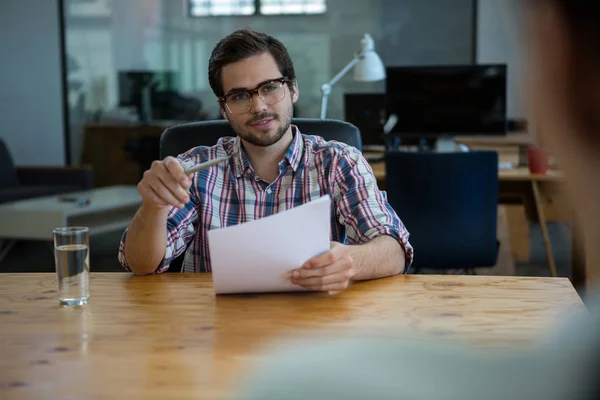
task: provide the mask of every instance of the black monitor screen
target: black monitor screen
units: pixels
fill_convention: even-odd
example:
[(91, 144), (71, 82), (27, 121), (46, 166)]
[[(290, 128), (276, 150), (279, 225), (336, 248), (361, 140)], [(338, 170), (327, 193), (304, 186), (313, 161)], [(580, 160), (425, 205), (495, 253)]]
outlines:
[(398, 121), (391, 133), (418, 135), (506, 134), (506, 65), (493, 65), (443, 66), (419, 67), (387, 67), (386, 90), (386, 111), (388, 115), (396, 114)]
[(383, 134), (383, 125), (385, 122), (385, 95), (382, 93), (345, 93), (344, 98), (345, 121), (354, 124), (360, 131), (363, 145), (384, 145)]

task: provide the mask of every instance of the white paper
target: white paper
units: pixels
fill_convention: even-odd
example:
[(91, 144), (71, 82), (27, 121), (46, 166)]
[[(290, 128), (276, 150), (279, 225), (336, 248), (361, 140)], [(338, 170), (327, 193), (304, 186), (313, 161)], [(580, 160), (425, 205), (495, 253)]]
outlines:
[(208, 237), (214, 288), (217, 294), (235, 293), (293, 291), (304, 291), (302, 287), (291, 283), (291, 271), (302, 266), (309, 259), (330, 249), (330, 224), (331, 200), (328, 195), (280, 213), (249, 222), (208, 232)]

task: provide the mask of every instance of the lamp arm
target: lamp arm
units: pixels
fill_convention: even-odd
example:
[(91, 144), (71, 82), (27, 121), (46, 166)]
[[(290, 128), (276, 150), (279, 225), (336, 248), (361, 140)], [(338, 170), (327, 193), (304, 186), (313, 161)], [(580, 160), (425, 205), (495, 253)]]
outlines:
[(358, 54), (354, 56), (354, 57), (337, 75), (333, 77), (331, 81), (327, 84), (331, 87), (333, 86), (344, 76), (358, 63), (360, 55)]
[(357, 54), (338, 74), (334, 76), (330, 82), (326, 83), (321, 86), (322, 99), (321, 114), (320, 118), (325, 120), (327, 109), (327, 105), (328, 97), (331, 91), (331, 88), (358, 63), (361, 54)]

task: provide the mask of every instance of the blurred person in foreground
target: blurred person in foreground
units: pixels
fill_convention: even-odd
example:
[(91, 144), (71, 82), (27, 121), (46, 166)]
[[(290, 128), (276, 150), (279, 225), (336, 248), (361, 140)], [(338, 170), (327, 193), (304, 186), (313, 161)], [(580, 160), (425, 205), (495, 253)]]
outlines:
[[(300, 341), (280, 350), (257, 368), (239, 394), (239, 398), (250, 399), (565, 399), (600, 399), (600, 383), (597, 377), (600, 368), (600, 295), (589, 293), (589, 311), (573, 315), (557, 330), (527, 350), (511, 351), (490, 355), (465, 347), (431, 341), (372, 340), (353, 338), (327, 340), (313, 336), (310, 342)], [(528, 50), (527, 98), (542, 141), (556, 158), (567, 175), (570, 199), (588, 242), (600, 244), (600, 0), (528, 0), (526, 29)]]

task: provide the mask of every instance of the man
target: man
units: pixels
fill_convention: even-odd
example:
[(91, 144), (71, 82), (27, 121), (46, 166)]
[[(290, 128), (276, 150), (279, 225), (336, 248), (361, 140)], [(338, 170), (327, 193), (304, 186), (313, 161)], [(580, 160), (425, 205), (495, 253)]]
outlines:
[[(276, 353), (269, 364), (260, 364), (236, 398), (251, 399), (411, 399), (512, 400), (519, 399), (572, 400), (600, 398), (598, 375), (600, 367), (600, 283), (596, 280), (596, 293), (587, 293), (589, 313), (574, 312), (562, 328), (529, 350), (522, 349), (493, 356), (461, 347), (429, 341), (365, 340), (358, 337), (342, 340), (328, 340), (315, 334), (309, 342), (292, 343)], [(586, 252), (592, 253), (600, 261), (598, 246), (600, 242), (600, 75), (600, 2), (580, 0), (530, 0), (526, 28), (528, 44), (528, 89), (530, 108), (542, 139), (559, 162), (568, 179), (571, 201), (586, 238)]]
[[(359, 151), (339, 142), (325, 142), (322, 138), (303, 134), (291, 124), (293, 104), (298, 100), (299, 93), (293, 64), (286, 49), (281, 42), (266, 34), (244, 29), (232, 33), (217, 44), (209, 59), (209, 82), (220, 104), (222, 113), (238, 136), (234, 138), (223, 138), (213, 147), (197, 147), (176, 158), (168, 157), (161, 161), (155, 161), (137, 186), (144, 202), (121, 240), (119, 259), (123, 266), (137, 274), (147, 274), (165, 271), (172, 260), (188, 248), (182, 271), (211, 271), (206, 231), (246, 222), (286, 210), (328, 194), (332, 197), (331, 250), (308, 261), (292, 272), (292, 282), (302, 287), (322, 291), (337, 291), (345, 289), (351, 281), (377, 278), (405, 272), (412, 259), (412, 249), (408, 241), (408, 232), (386, 200), (386, 195), (378, 190), (372, 171)], [(196, 163), (231, 154), (229, 161), (191, 176), (185, 176), (182, 163)]]

